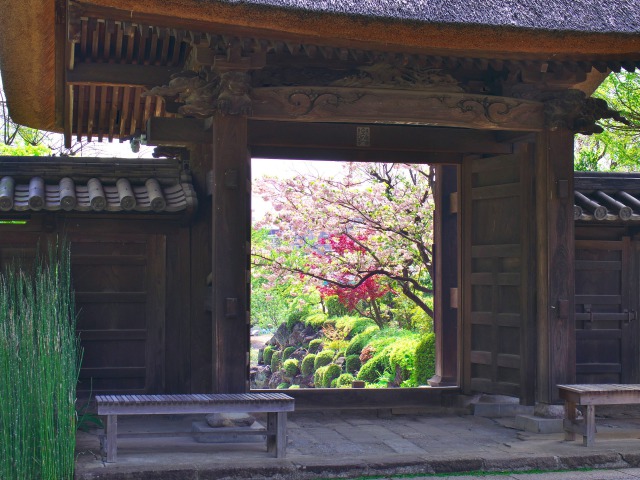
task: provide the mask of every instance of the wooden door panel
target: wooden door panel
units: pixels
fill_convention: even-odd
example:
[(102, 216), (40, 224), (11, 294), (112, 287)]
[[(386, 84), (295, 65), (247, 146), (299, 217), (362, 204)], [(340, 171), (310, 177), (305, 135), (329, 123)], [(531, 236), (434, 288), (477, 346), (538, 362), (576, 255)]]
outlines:
[(165, 258), (164, 235), (132, 235), (122, 234), (115, 236), (102, 235), (98, 237), (77, 234), (71, 238), (72, 272), (78, 312), (77, 327), (84, 353), (78, 390), (80, 395), (102, 393), (162, 393), (164, 358), (164, 312)]
[(632, 297), (630, 289), (631, 253), (631, 242), (627, 236), (618, 241), (576, 240), (575, 290), (576, 308), (576, 381), (580, 383), (628, 383), (637, 381), (634, 364), (638, 362), (633, 358), (637, 336), (632, 324), (635, 320), (635, 311), (631, 304)]
[(463, 318), (463, 381), (465, 390), (517, 396), (527, 403), (532, 402), (533, 392), (531, 351), (527, 343), (528, 332), (531, 327), (533, 302), (530, 292), (533, 255), (531, 249), (532, 216), (523, 214), (532, 208), (533, 198), (531, 182), (532, 162), (530, 151), (525, 149), (517, 154), (471, 160), (466, 166), (463, 181), (465, 195), (463, 217), (465, 237), (463, 256), (464, 313)]

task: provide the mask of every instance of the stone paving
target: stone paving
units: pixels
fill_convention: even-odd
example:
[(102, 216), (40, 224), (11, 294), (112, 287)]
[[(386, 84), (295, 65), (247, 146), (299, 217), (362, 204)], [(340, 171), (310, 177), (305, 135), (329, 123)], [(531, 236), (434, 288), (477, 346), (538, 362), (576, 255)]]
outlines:
[[(118, 442), (118, 464), (104, 464), (99, 455), (98, 436), (94, 433), (79, 433), (76, 475), (77, 480), (102, 479), (182, 479), (195, 480), (237, 478), (255, 479), (274, 478), (289, 479), (354, 478), (365, 475), (387, 478), (399, 474), (421, 475), (451, 473), (449, 479), (474, 477), (454, 475), (459, 472), (515, 472), (510, 474), (478, 477), (485, 479), (551, 480), (566, 479), (608, 480), (640, 478), (640, 418), (599, 419), (595, 446), (586, 448), (579, 442), (564, 442), (562, 434), (535, 434), (522, 432), (513, 428), (513, 419), (493, 419), (441, 410), (429, 413), (396, 415), (370, 412), (335, 412), (313, 413), (296, 412), (289, 415), (287, 458), (277, 460), (267, 454), (264, 442), (211, 444), (197, 442), (191, 437), (124, 439)], [(136, 430), (188, 430), (194, 417), (178, 416), (119, 418), (119, 431)], [(586, 467), (610, 470), (534, 474), (518, 473), (528, 470), (573, 470)]]

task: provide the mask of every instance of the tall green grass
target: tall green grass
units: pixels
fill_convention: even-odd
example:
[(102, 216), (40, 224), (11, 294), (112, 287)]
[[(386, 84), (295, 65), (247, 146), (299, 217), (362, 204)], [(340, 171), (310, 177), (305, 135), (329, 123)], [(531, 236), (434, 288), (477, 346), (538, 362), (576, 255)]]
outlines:
[(80, 347), (75, 331), (75, 308), (70, 275), (70, 258), (68, 245), (59, 245), (49, 249), (48, 259), (37, 258), (32, 269), (27, 271), (16, 264), (0, 274), (0, 478), (4, 480), (65, 480), (73, 478), (76, 425), (75, 401), (80, 359)]

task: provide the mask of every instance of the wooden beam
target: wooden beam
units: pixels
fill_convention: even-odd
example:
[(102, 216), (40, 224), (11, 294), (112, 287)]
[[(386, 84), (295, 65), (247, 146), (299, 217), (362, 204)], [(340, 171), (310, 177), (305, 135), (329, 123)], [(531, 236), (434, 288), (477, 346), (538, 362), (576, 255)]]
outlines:
[(435, 376), (428, 381), (431, 386), (449, 386), (458, 384), (458, 352), (462, 347), (458, 342), (458, 309), (452, 306), (451, 297), (451, 291), (458, 287), (458, 240), (459, 230), (458, 223), (459, 219), (457, 214), (452, 213), (451, 202), (452, 195), (458, 194), (458, 185), (459, 167), (437, 165), (436, 170), (436, 179), (434, 191), (435, 210), (434, 215), (434, 329), (436, 340)]
[[(576, 346), (575, 321), (575, 260), (573, 207), (574, 203), (573, 158), (573, 134), (564, 129), (546, 131), (540, 134), (537, 141), (536, 176), (537, 276), (536, 296), (537, 300), (537, 368), (536, 401), (544, 403), (556, 403), (559, 399), (556, 384), (575, 384)], [(558, 181), (566, 181), (568, 194), (561, 195), (558, 188)]]
[(147, 123), (146, 132), (148, 145), (177, 146), (186, 146), (192, 144), (203, 144), (212, 142), (210, 123), (202, 119), (190, 118), (174, 118), (150, 117)]
[(503, 97), (446, 92), (446, 93), (334, 87), (268, 87), (252, 89), (251, 95), (253, 102), (252, 119), (304, 122), (412, 124), (494, 130), (539, 131), (543, 129), (543, 103)]
[(250, 241), (250, 162), (247, 144), (247, 119), (243, 116), (216, 113), (213, 122), (212, 264), (212, 283), (213, 289), (212, 304), (213, 326), (213, 390), (218, 393), (241, 393), (248, 390), (249, 314), (248, 292)]
[(462, 153), (507, 154), (513, 152), (510, 144), (496, 142), (496, 132), (466, 130), (458, 128), (447, 128), (406, 125), (360, 125), (356, 124), (279, 122), (252, 120), (249, 124), (249, 143), (252, 148), (259, 147), (275, 148), (280, 147), (301, 147), (305, 149), (335, 149), (368, 152), (366, 151), (382, 150), (398, 152), (439, 152)]
[(75, 85), (90, 85), (94, 84), (107, 85), (130, 86), (146, 86), (150, 87), (168, 84), (173, 74), (181, 71), (180, 68), (165, 66), (116, 64), (110, 63), (77, 63), (73, 70), (67, 70), (67, 83)]
[(413, 152), (389, 150), (357, 150), (330, 148), (275, 147), (251, 147), (252, 158), (274, 159), (338, 161), (349, 162), (387, 162), (421, 164), (458, 164), (462, 162), (462, 154), (452, 153), (422, 152)]

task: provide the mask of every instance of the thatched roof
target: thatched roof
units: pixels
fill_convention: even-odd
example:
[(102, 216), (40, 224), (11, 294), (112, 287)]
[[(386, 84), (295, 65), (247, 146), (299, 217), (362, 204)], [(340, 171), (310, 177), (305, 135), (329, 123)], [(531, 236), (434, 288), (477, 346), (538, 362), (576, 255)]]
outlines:
[(634, 33), (640, 32), (640, 2), (632, 0), (454, 0), (259, 0), (223, 0), (219, 3), (257, 5), (273, 7), (304, 12), (318, 12), (343, 15), (438, 24), (484, 25), (502, 27), (524, 28), (547, 31), (599, 32)]
[[(144, 0), (89, 0), (85, 3), (69, 2), (76, 8), (87, 8), (100, 12), (106, 20), (114, 15), (126, 22), (205, 32), (249, 36), (337, 47), (400, 53), (446, 56), (553, 61), (640, 61), (640, 0)], [(0, 0), (0, 67), (11, 114), (15, 121), (37, 128), (61, 131), (63, 127), (65, 88), (64, 74), (69, 49), (63, 0)]]

